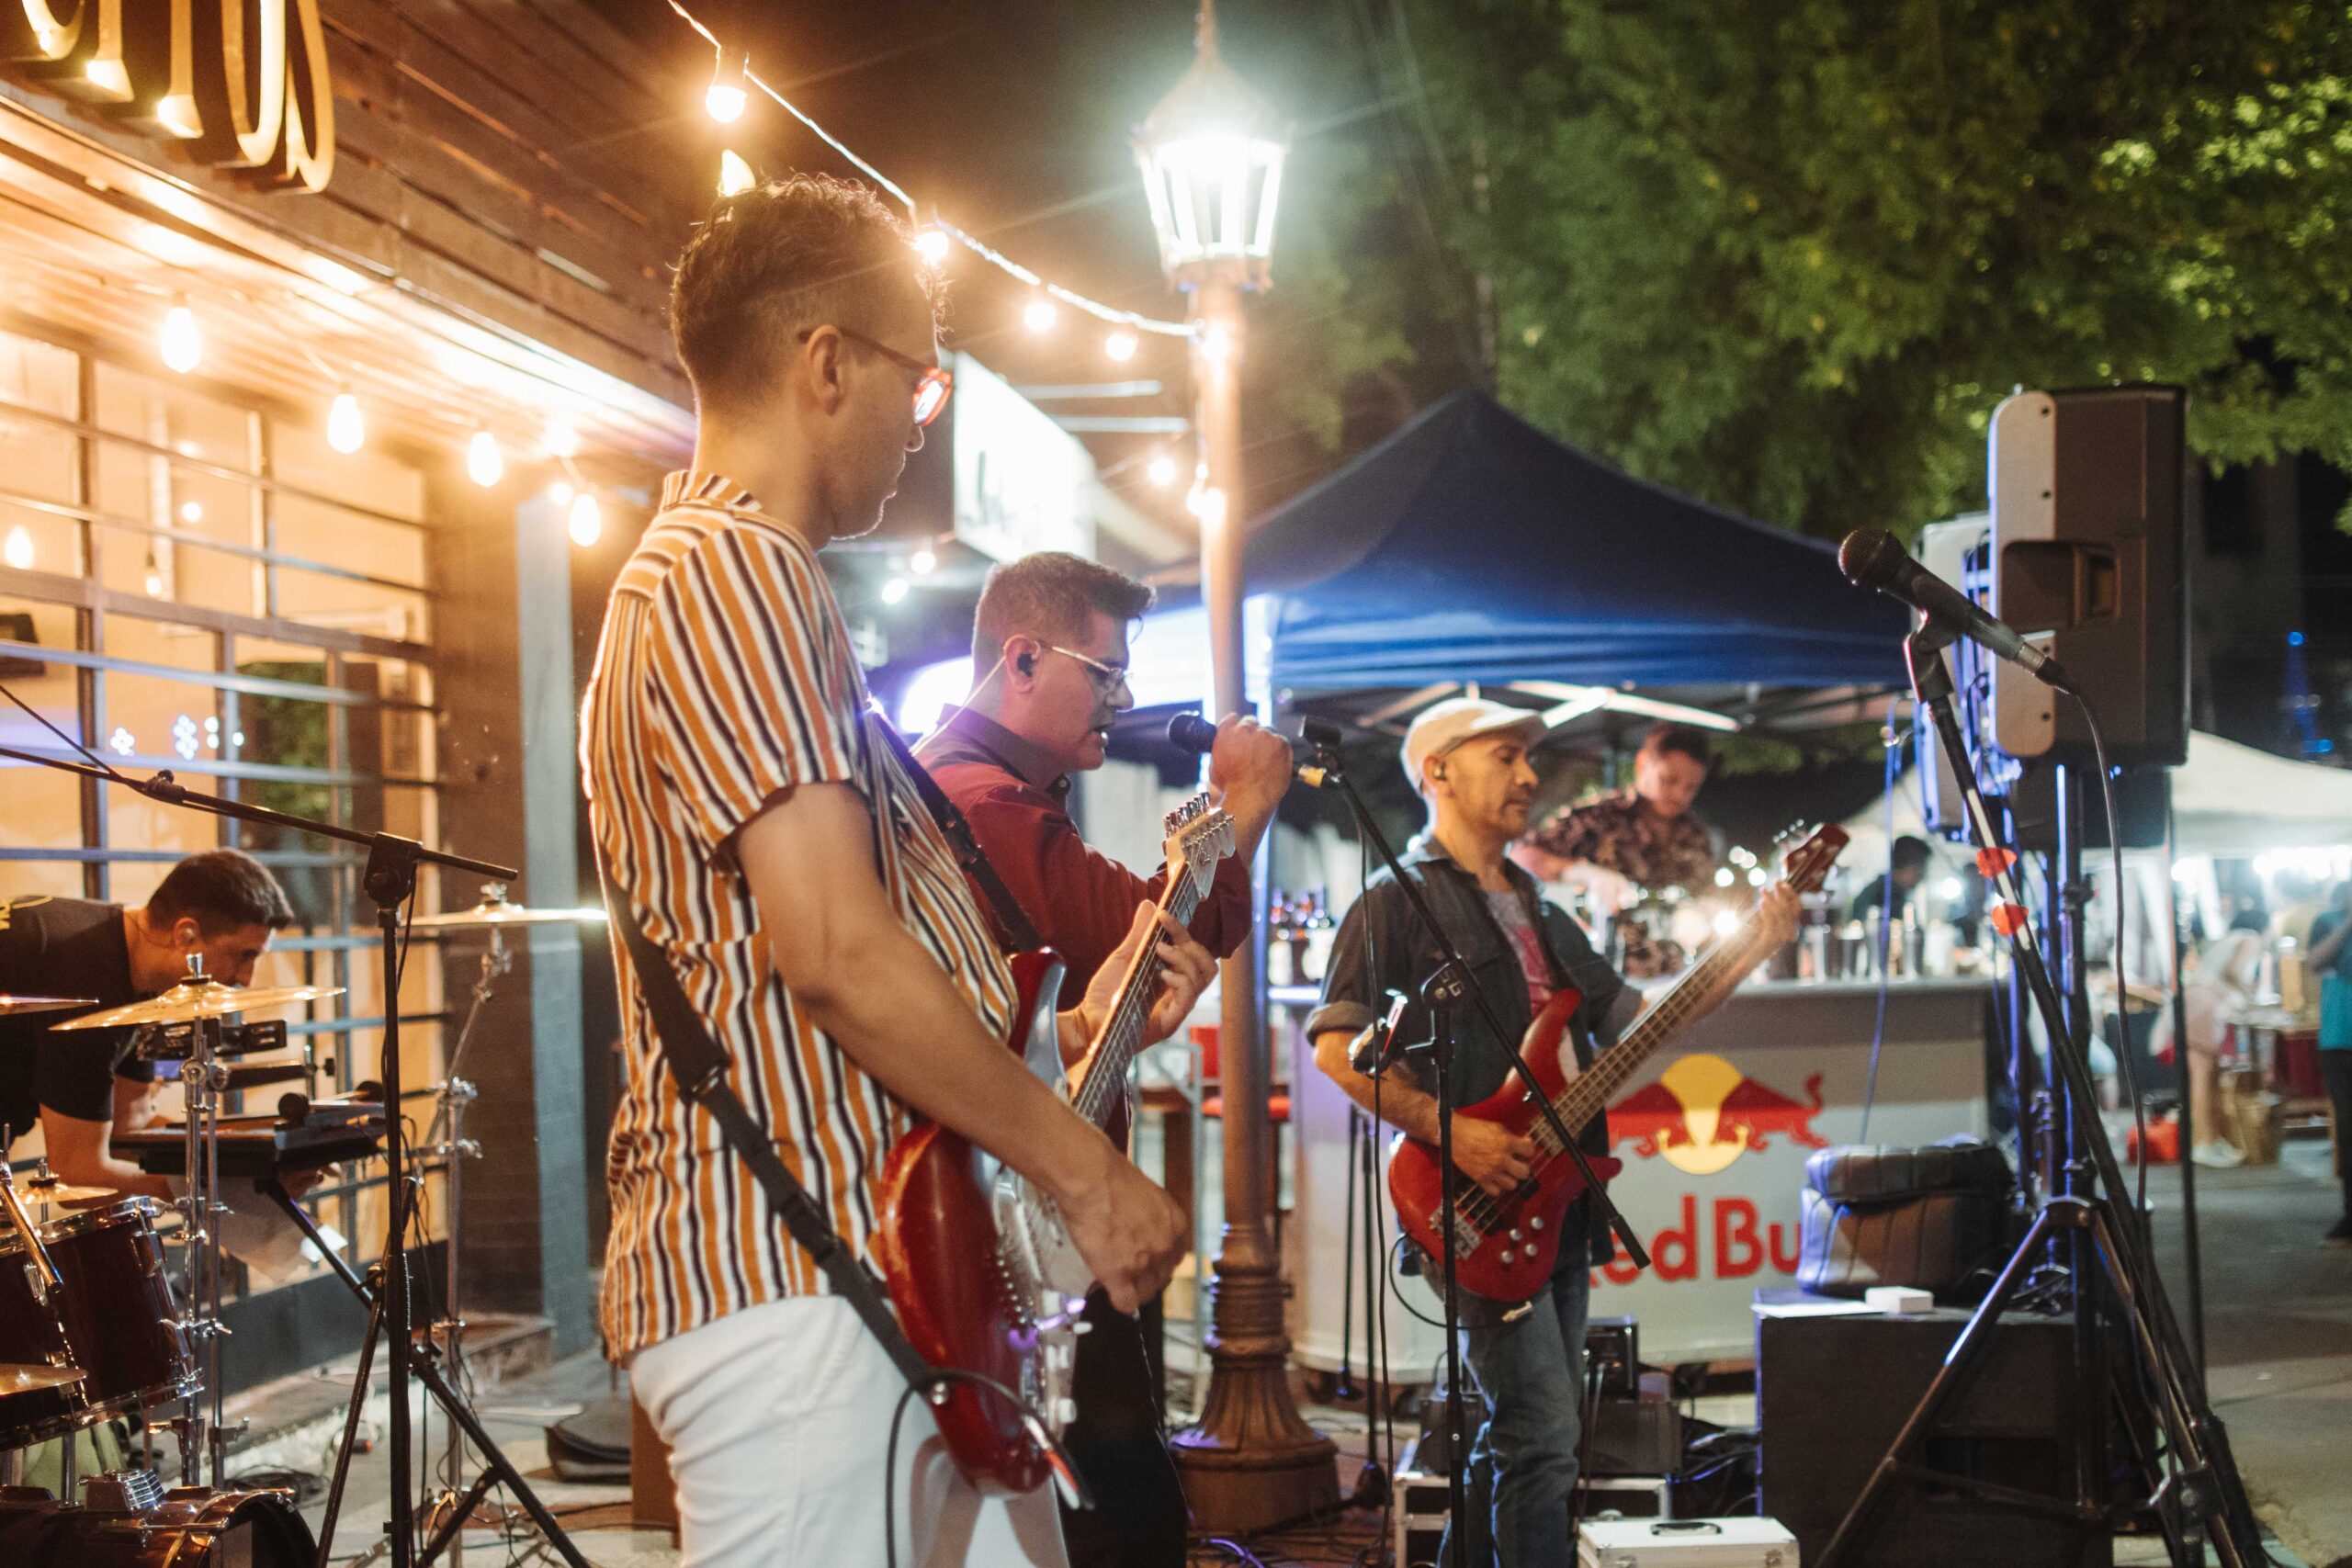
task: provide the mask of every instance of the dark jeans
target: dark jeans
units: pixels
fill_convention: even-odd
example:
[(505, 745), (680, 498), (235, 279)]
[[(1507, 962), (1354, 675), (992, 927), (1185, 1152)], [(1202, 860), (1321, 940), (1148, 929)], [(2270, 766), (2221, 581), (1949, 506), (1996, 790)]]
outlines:
[(2323, 1048), (2316, 1053), (2331, 1102), (2334, 1121), (2338, 1173), (2344, 1188), (2346, 1218), (2352, 1219), (2352, 1049)]
[(1065, 1545), (1071, 1568), (1185, 1568), (1189, 1514), (1179, 1477), (1165, 1444), (1157, 1369), (1148, 1357), (1146, 1335), (1159, 1335), (1161, 1307), (1158, 1299), (1145, 1304), (1144, 1322), (1117, 1312), (1099, 1291), (1089, 1297), (1084, 1317), (1091, 1329), (1078, 1341), (1073, 1382), (1079, 1415), (1064, 1433), (1064, 1443), (1095, 1498), (1093, 1510), (1061, 1509)]
[(1503, 1568), (1572, 1568), (1576, 1551), (1568, 1534), (1569, 1496), (1577, 1478), (1589, 1279), (1582, 1247), (1563, 1247), (1566, 1260), (1555, 1273), (1550, 1290), (1514, 1318), (1512, 1306), (1465, 1294), (1462, 1299), (1464, 1356), (1486, 1416), (1473, 1441), (1467, 1488), (1471, 1509), (1489, 1515), (1495, 1561)]

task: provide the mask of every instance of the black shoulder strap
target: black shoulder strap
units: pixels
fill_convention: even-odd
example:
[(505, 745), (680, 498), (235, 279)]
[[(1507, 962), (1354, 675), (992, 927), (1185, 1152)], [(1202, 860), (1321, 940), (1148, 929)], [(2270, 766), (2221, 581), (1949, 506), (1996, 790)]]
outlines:
[(871, 715), (873, 722), (909, 774), (925, 806), (945, 835), (960, 868), (983, 892), (999, 936), (1009, 953), (1046, 946), (1045, 940), (986, 857), (967, 819), (929, 773), (888, 720), (877, 710)]
[(795, 1240), (816, 1262), (835, 1292), (848, 1301), (910, 1382), (926, 1387), (935, 1375), (907, 1341), (878, 1287), (777, 1154), (773, 1139), (762, 1131), (728, 1081), (729, 1061), (685, 995), (668, 959), (642, 931), (630, 893), (613, 877), (600, 850), (597, 862), (609, 919), (619, 931), (651, 1016), (655, 1043), (684, 1097), (717, 1121), (724, 1138), (761, 1186), (770, 1204)]

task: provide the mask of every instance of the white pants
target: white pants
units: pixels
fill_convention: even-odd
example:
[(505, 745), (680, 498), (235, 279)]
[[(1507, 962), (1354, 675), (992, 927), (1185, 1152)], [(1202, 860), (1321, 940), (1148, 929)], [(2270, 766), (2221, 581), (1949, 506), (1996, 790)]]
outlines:
[[(684, 1568), (884, 1568), (884, 1475), (890, 1422), (905, 1383), (848, 1303), (832, 1297), (800, 1297), (757, 1305), (641, 1350), (631, 1362), (632, 1389), (669, 1450), (681, 1517)], [(894, 1504), (899, 1568), (1062, 1568), (1066, 1562), (1051, 1486), (1016, 1497), (984, 1496), (965, 1482), (947, 1455), (926, 1407), (917, 1400), (901, 1423)]]

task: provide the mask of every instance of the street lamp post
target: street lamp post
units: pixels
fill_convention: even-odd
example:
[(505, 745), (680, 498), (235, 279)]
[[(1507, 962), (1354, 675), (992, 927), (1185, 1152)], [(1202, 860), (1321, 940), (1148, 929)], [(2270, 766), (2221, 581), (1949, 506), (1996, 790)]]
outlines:
[[(1202, 464), (1192, 503), (1202, 528), (1203, 592), (1210, 630), (1216, 713), (1249, 712), (1243, 624), (1245, 522), (1241, 495), (1239, 379), (1244, 333), (1242, 294), (1265, 288), (1288, 130), (1218, 55), (1213, 0), (1202, 0), (1195, 62), (1138, 130), (1135, 140), (1168, 278), (1190, 297), (1191, 355)], [(1271, 832), (1258, 851), (1250, 938), (1223, 964), (1221, 1034), (1225, 1226), (1215, 1270), (1210, 1383), (1199, 1422), (1170, 1439), (1198, 1529), (1246, 1532), (1298, 1518), (1338, 1501), (1334, 1446), (1300, 1416), (1288, 1382), (1283, 1284), (1268, 1229), (1272, 1132), (1268, 1108), (1270, 1060), (1261, 991)]]

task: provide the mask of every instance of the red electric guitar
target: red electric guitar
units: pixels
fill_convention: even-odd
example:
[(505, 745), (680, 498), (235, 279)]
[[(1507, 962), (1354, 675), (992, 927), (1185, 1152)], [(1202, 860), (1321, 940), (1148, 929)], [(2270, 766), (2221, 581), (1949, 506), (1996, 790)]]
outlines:
[[(1515, 1072), (1497, 1094), (1458, 1114), (1504, 1126), (1536, 1145), (1530, 1179), (1510, 1196), (1496, 1199), (1464, 1178), (1458, 1182), (1452, 1230), (1457, 1281), (1467, 1291), (1499, 1301), (1524, 1301), (1540, 1292), (1552, 1278), (1564, 1213), (1587, 1184), (1542, 1115), (1534, 1096)], [(1521, 1053), (1563, 1126), (1579, 1130), (1600, 1113), (1648, 1056), (1687, 1022), (1703, 998), (1763, 961), (1773, 950), (1753, 913), (1739, 928), (1715, 945), (1648, 1008), (1617, 1043), (1600, 1053), (1591, 1067), (1572, 1077), (1560, 1050), (1566, 1025), (1581, 998), (1574, 989), (1556, 991), (1529, 1028)], [(1436, 1257), (1444, 1210), (1441, 1162), (1436, 1145), (1409, 1140), (1398, 1145), (1387, 1176), (1401, 1228), (1430, 1256)], [(1841, 828), (1828, 824), (1786, 858), (1783, 880), (1801, 893), (1816, 891), (1849, 839)], [(1587, 1156), (1598, 1178), (1606, 1182), (1622, 1164), (1607, 1156)]]
[[(910, 1343), (933, 1365), (975, 1371), (1016, 1391), (1057, 1435), (1076, 1413), (1070, 1388), (1080, 1316), (1093, 1279), (1046, 1197), (954, 1132), (926, 1122), (895, 1144), (885, 1165), (875, 1252)], [(1065, 964), (1049, 950), (1017, 954), (1011, 962), (1019, 994), (1008, 1043), (1038, 1076), (1062, 1089), (1080, 1114), (1114, 1135), (1127, 1111), (1127, 1067), (1140, 1045), (1160, 976), (1155, 945), (1147, 944), (1130, 965), (1099, 1036), (1091, 1043), (1080, 1088), (1071, 1089), (1061, 1061), (1056, 1019)], [(960, 1382), (933, 1414), (949, 1454), (968, 1481), (986, 1491), (1029, 1492), (1049, 1478), (1048, 1449), (1007, 1400), (973, 1385)], [(1168, 882), (1159, 906), (1182, 924), (1189, 921), (1234, 842), (1231, 818), (1202, 795), (1166, 818)]]

